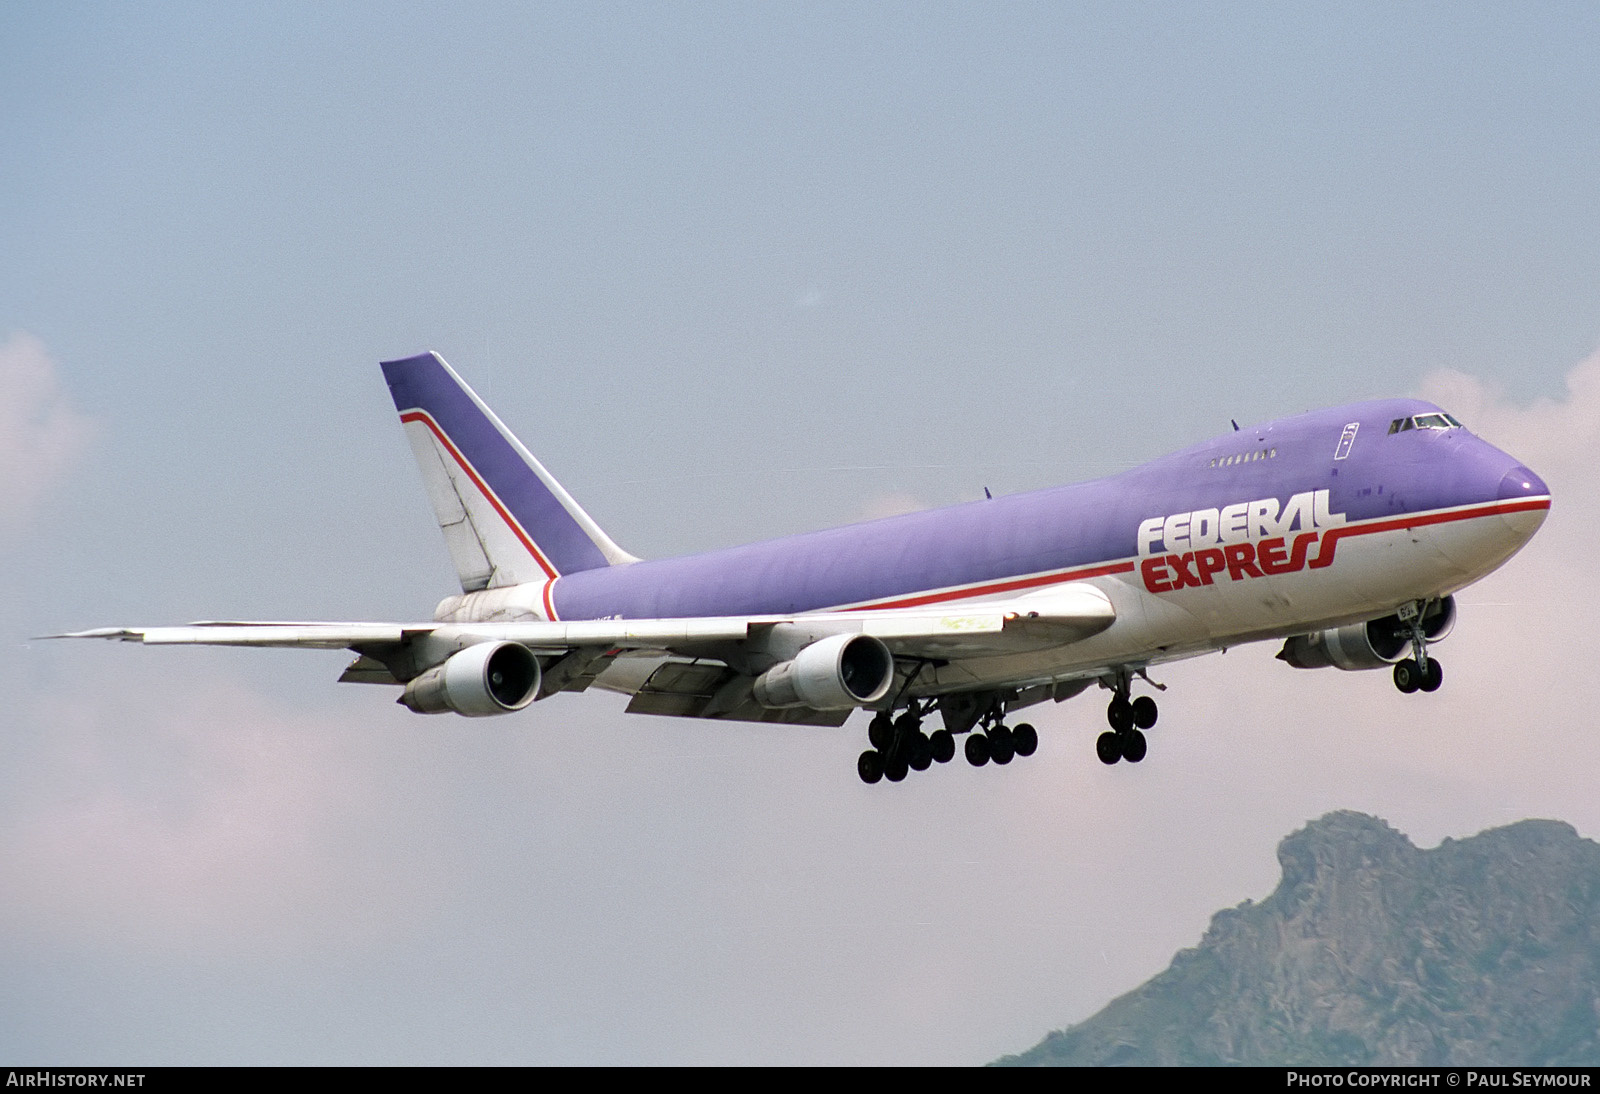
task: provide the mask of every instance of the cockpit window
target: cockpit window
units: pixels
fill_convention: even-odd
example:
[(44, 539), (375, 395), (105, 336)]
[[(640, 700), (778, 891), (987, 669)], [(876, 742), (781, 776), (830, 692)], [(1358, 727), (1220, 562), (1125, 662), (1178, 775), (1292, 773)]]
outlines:
[(1460, 422), (1451, 415), (1444, 413), (1431, 413), (1396, 419), (1392, 422), (1388, 432), (1392, 434), (1415, 429), (1425, 429), (1444, 430), (1452, 428), (1464, 428)]

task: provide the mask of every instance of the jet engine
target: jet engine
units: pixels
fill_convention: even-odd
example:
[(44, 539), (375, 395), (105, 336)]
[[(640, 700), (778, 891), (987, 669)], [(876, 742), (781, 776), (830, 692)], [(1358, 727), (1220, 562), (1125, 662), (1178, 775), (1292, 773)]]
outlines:
[(754, 684), (754, 696), (759, 703), (770, 708), (805, 706), (817, 709), (850, 708), (877, 701), (888, 691), (894, 676), (894, 659), (887, 646), (880, 639), (860, 634), (841, 634), (822, 639), (806, 647), (792, 660), (776, 665), (761, 675)]
[[(1411, 626), (1394, 613), (1373, 620), (1288, 638), (1277, 657), (1295, 668), (1318, 668), (1332, 665), (1343, 670), (1364, 670), (1384, 667), (1397, 662), (1407, 655), (1411, 641)], [(1457, 615), (1453, 596), (1447, 596), (1439, 600), (1431, 601), (1422, 614), (1421, 626), (1424, 638), (1430, 642), (1444, 638), (1453, 627)]]
[(469, 646), (408, 682), (399, 702), (416, 713), (439, 713), (452, 712), (468, 716), (496, 715), (523, 709), (537, 697), (542, 677), (539, 661), (528, 648), (515, 642), (486, 642)]

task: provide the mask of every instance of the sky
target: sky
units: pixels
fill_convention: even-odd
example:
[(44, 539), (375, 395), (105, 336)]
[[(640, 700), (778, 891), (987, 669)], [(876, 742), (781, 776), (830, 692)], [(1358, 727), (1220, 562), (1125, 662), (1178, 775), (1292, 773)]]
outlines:
[[(22, 1064), (977, 1064), (1022, 1049), (1138, 985), (1199, 939), (1214, 911), (1272, 891), (1280, 838), (1334, 808), (1374, 812), (1425, 846), (1533, 815), (1600, 835), (1592, 641), (1600, 439), (1600, 14), (1581, 4), (407, 5), (11, 4), (0, 9), (0, 552), (8, 579), (0, 607), (0, 983), (0, 1060)], [(220, 618), (421, 620), (455, 581), (376, 363), (430, 349), (445, 356), (625, 549), (653, 558), (1107, 474), (1247, 422), (1385, 394), (1429, 397), (1540, 472), (1556, 497), (1544, 530), (1502, 570), (1462, 593), (1439, 694), (1400, 696), (1383, 673), (1289, 670), (1266, 644), (1161, 668), (1162, 714), (1145, 763), (1104, 768), (1092, 755), (1104, 708), (1095, 694), (1033, 710), (1040, 752), (1002, 769), (949, 764), (895, 786), (857, 781), (865, 718), (836, 731), (625, 716), (620, 696), (563, 694), (505, 719), (419, 718), (378, 688), (337, 685), (341, 653), (162, 649), (33, 640), (62, 630)]]

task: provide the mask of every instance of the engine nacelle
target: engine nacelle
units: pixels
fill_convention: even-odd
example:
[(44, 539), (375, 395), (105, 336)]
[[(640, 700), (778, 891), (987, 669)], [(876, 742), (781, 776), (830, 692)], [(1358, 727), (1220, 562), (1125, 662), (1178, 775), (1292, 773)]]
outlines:
[(483, 642), (464, 649), (410, 681), (399, 701), (413, 712), (430, 714), (452, 712), (468, 716), (496, 715), (523, 709), (537, 697), (542, 678), (539, 661), (527, 647), (515, 642)]
[[(1392, 614), (1374, 620), (1292, 637), (1286, 640), (1277, 658), (1297, 668), (1317, 668), (1331, 666), (1350, 671), (1380, 668), (1396, 663), (1408, 654), (1411, 638), (1410, 626)], [(1456, 616), (1454, 597), (1448, 596), (1429, 604), (1422, 614), (1421, 625), (1424, 636), (1430, 642), (1444, 638), (1453, 627)]]
[(775, 666), (761, 675), (754, 684), (754, 696), (759, 703), (770, 708), (805, 706), (824, 710), (856, 707), (876, 701), (886, 694), (894, 678), (894, 659), (887, 646), (880, 639), (860, 634), (841, 634), (822, 639), (804, 648), (794, 659)]

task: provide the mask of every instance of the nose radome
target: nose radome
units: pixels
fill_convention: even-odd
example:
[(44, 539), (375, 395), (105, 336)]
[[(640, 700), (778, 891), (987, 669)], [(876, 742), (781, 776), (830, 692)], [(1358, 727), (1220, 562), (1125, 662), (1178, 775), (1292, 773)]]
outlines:
[(1541, 478), (1525, 466), (1518, 465), (1504, 475), (1499, 487), (1498, 496), (1499, 500), (1511, 500), (1523, 498), (1548, 496), (1549, 489)]
[[(1500, 501), (1515, 501), (1520, 499), (1547, 499), (1550, 492), (1543, 480), (1529, 469), (1519, 465), (1507, 472), (1502, 479), (1498, 491)], [(1500, 517), (1522, 541), (1526, 542), (1542, 525), (1548, 513), (1549, 501), (1545, 500), (1542, 504), (1525, 506), (1509, 506), (1500, 513)]]

